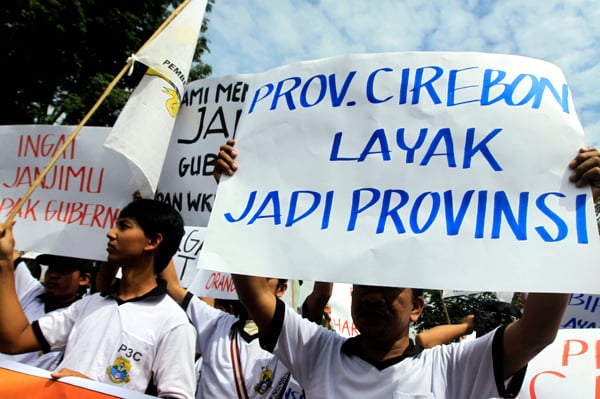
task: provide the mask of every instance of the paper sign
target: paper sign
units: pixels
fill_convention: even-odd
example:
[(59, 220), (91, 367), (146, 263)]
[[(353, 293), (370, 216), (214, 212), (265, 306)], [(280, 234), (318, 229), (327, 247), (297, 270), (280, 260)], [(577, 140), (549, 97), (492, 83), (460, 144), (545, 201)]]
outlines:
[(331, 320), (333, 327), (338, 334), (348, 337), (356, 336), (359, 333), (354, 324), (351, 314), (351, 304), (352, 284), (335, 283), (333, 289), (332, 295), (329, 302), (331, 306)]
[(236, 300), (238, 299), (234, 284), (230, 274), (228, 273), (204, 269), (199, 269), (195, 277), (187, 289), (198, 296), (222, 299), (229, 299)]
[[(37, 252), (100, 260), (106, 260), (106, 234), (114, 225), (120, 209), (131, 201), (136, 188), (126, 162), (122, 157), (102, 147), (110, 128), (84, 127), (51, 169), (15, 217), (17, 223), (14, 229), (16, 248)], [(21, 126), (0, 126), (0, 217), (4, 221), (18, 201), (26, 192), (76, 127), (68, 126), (25, 125)]]
[(586, 329), (580, 330), (560, 329), (553, 344), (546, 348), (529, 363), (524, 383), (518, 398), (523, 399), (561, 399), (566, 398), (589, 399), (597, 399), (600, 391), (600, 367), (598, 353), (600, 338), (600, 329)]
[(205, 79), (192, 82), (185, 86), (185, 90), (169, 146), (158, 186), (157, 199), (170, 204), (182, 214), (186, 225), (206, 227), (212, 210), (217, 185), (212, 175), (220, 146), (230, 139), (234, 139), (244, 103), (248, 93), (248, 85), (244, 80), (244, 75)]
[(239, 172), (221, 182), (200, 260), (200, 266), (220, 271), (311, 280), (476, 291), (525, 291), (598, 292), (600, 285), (598, 232), (589, 188), (576, 189), (568, 180), (568, 164), (583, 143), (583, 134), (565, 78), (556, 66), (542, 61), (518, 56), (474, 53), (392, 53), (338, 57), (284, 66), (251, 77), (245, 106), (237, 128)]
[(173, 259), (180, 282), (184, 287), (188, 287), (196, 275), (199, 271), (197, 264), (198, 257), (203, 245), (206, 229), (205, 227), (185, 226), (185, 233), (180, 243), (178, 250)]
[(595, 329), (600, 327), (600, 296), (580, 293), (572, 293), (570, 299), (569, 304), (565, 312), (565, 314), (561, 323), (561, 328), (579, 329), (584, 328), (590, 328)]

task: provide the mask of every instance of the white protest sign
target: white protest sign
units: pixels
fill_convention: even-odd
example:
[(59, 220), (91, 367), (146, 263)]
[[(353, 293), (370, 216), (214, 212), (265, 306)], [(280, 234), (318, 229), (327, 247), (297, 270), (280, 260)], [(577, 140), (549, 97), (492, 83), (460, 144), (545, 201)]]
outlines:
[(217, 185), (212, 175), (219, 148), (226, 140), (235, 138), (235, 133), (242, 111), (248, 88), (243, 75), (204, 79), (192, 82), (186, 85), (181, 104), (170, 141), (158, 186), (156, 198), (171, 205), (181, 213), (186, 227), (186, 232), (174, 261), (181, 283), (196, 295), (226, 299), (238, 299), (229, 273), (215, 272), (197, 268), (197, 259), (203, 243), (205, 231), (213, 204)]
[(561, 329), (553, 343), (542, 351), (529, 363), (522, 388), (517, 398), (522, 399), (560, 399), (567, 398), (590, 399), (597, 399), (600, 391), (600, 367), (598, 350), (600, 349), (600, 329)]
[[(114, 225), (120, 209), (132, 200), (136, 187), (126, 161), (123, 157), (102, 147), (110, 128), (84, 127), (35, 190), (15, 218), (17, 222), (14, 231), (17, 248), (37, 252), (100, 260), (106, 260), (106, 234)], [(16, 126), (0, 126), (0, 183), (0, 217), (4, 220), (74, 130), (72, 126), (20, 125)]]
[(234, 284), (230, 274), (228, 273), (215, 271), (204, 269), (198, 269), (198, 272), (188, 288), (192, 292), (197, 296), (221, 299), (229, 299), (236, 300), (238, 299)]
[(185, 226), (185, 233), (179, 245), (178, 251), (173, 258), (173, 260), (180, 282), (183, 287), (188, 287), (199, 271), (197, 264), (198, 257), (203, 245), (206, 229), (205, 227)]
[(185, 90), (159, 181), (156, 198), (171, 205), (181, 213), (187, 226), (207, 226), (214, 200), (217, 185), (212, 175), (220, 146), (230, 139), (235, 138), (236, 131), (244, 102), (247, 95), (248, 85), (244, 80), (244, 75), (205, 79), (192, 82), (185, 86)]
[(336, 332), (343, 336), (350, 337), (358, 335), (358, 331), (355, 326), (351, 316), (351, 304), (352, 284), (334, 283), (333, 290), (329, 303), (331, 307), (331, 322)]
[[(230, 272), (324, 281), (479, 291), (541, 291), (594, 292), (600, 290), (598, 237), (590, 189), (577, 189), (568, 180), (568, 164), (583, 143), (583, 135), (564, 76), (556, 66), (539, 60), (507, 55), (471, 53), (392, 53), (338, 57), (284, 66), (252, 77), (245, 107), (237, 129), (238, 173), (221, 182), (199, 264), (208, 268)], [(577, 263), (577, 270), (565, 267)]]
[(561, 328), (579, 329), (584, 328), (600, 328), (600, 296), (580, 293), (572, 293), (570, 299), (569, 304), (563, 317), (561, 324)]

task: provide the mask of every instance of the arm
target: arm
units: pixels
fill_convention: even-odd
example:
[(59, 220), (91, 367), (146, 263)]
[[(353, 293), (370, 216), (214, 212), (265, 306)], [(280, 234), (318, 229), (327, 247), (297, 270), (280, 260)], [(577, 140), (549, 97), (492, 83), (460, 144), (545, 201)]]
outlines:
[(0, 240), (0, 351), (11, 354), (28, 352), (42, 349), (35, 336), (32, 328), (19, 302), (15, 287), (15, 282), (13, 258), (14, 246), (15, 242), (12, 231), (15, 221), (9, 221), (1, 233)]
[(248, 312), (251, 319), (257, 324), (260, 334), (264, 336), (270, 336), (270, 331), (271, 323), (274, 317), (277, 300), (276, 296), (269, 289), (266, 278), (262, 277), (249, 276), (236, 274), (232, 274), (232, 278), (234, 282), (238, 296), (240, 300)]
[(415, 338), (416, 342), (425, 348), (430, 348), (434, 346), (449, 343), (465, 335), (472, 333), (474, 326), (474, 315), (469, 315), (462, 319), (462, 323), (456, 324), (440, 325), (424, 331), (418, 334)]
[(222, 145), (219, 152), (217, 161), (213, 172), (213, 176), (218, 184), (223, 173), (225, 173), (230, 176), (234, 174), (238, 167), (237, 163), (234, 161), (237, 156), (237, 151), (233, 147), (237, 141), (234, 140), (228, 140), (226, 144)]
[(503, 343), (504, 351), (504, 377), (508, 378), (526, 365), (529, 361), (554, 340), (561, 323), (563, 315), (569, 302), (570, 294), (536, 293), (529, 293), (522, 318), (509, 325), (505, 330)]
[(313, 290), (306, 298), (302, 307), (302, 316), (307, 319), (318, 324), (321, 324), (321, 322), (323, 311), (329, 300), (332, 294), (333, 288), (333, 283), (316, 281), (313, 286)]

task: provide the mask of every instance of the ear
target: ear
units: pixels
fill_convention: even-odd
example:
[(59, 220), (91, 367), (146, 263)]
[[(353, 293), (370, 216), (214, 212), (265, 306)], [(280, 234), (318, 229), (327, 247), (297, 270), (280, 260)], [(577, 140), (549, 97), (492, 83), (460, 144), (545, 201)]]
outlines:
[(413, 300), (413, 306), (411, 310), (410, 317), (411, 322), (416, 323), (418, 320), (424, 309), (424, 300), (423, 296), (420, 296), (414, 299)]
[(147, 241), (146, 245), (143, 249), (147, 251), (152, 251), (157, 249), (163, 239), (162, 233), (158, 233), (153, 236), (148, 238)]
[(277, 287), (276, 293), (275, 293), (277, 297), (282, 297), (285, 293), (287, 291), (288, 285), (287, 283), (282, 283), (284, 284), (279, 284)]
[(80, 273), (79, 281), (79, 285), (82, 287), (86, 287), (90, 285), (91, 279), (91, 274), (89, 273)]

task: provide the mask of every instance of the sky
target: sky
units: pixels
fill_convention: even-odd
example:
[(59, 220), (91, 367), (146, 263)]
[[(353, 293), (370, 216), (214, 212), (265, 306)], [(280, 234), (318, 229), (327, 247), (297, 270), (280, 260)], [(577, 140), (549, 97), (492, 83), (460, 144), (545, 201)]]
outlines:
[(202, 60), (213, 67), (213, 77), (233, 74), (265, 72), (272, 68), (297, 62), (347, 54), (413, 51), (472, 51), (513, 54), (541, 59), (552, 63), (561, 68), (572, 92), (576, 110), (585, 132), (585, 144), (600, 147), (600, 5), (596, 0), (329, 0), (216, 0), (212, 12), (207, 15), (209, 19), (207, 35), (210, 51)]

